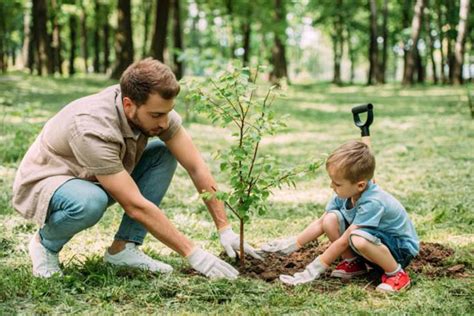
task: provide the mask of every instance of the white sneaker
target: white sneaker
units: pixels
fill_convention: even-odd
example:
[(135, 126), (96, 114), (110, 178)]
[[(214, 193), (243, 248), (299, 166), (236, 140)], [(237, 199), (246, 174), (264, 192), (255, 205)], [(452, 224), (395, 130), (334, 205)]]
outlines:
[(59, 262), (58, 255), (50, 251), (43, 246), (37, 239), (37, 232), (31, 239), (28, 246), (29, 254), (31, 258), (33, 266), (33, 275), (37, 277), (45, 278), (49, 278), (55, 274), (62, 276), (62, 272), (59, 266)]
[(167, 273), (171, 273), (173, 270), (172, 266), (151, 258), (140, 250), (135, 243), (130, 242), (125, 244), (125, 249), (115, 255), (111, 255), (107, 250), (105, 251), (104, 260), (109, 263), (116, 265), (123, 266), (128, 266), (136, 268), (139, 268), (153, 272)]

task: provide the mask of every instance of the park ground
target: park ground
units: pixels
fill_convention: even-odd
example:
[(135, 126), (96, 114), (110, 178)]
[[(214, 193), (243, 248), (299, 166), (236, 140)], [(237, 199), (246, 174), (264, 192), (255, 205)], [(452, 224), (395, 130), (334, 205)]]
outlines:
[[(278, 282), (269, 283), (249, 278), (240, 278), (235, 281), (219, 280), (211, 281), (201, 276), (188, 274), (189, 268), (187, 262), (148, 235), (144, 247), (145, 252), (170, 264), (176, 269), (174, 274), (166, 276), (114, 268), (102, 262), (102, 254), (112, 239), (123, 212), (117, 205), (109, 209), (99, 224), (75, 237), (59, 255), (66, 275), (46, 280), (32, 277), (27, 248), (28, 239), (37, 229), (36, 225), (21, 218), (10, 206), (12, 179), (21, 158), (47, 119), (71, 100), (97, 91), (113, 82), (101, 77), (65, 79), (31, 77), (18, 72), (0, 77), (0, 314), (114, 314), (118, 313), (131, 314), (326, 314), (470, 314), (474, 309), (474, 287), (473, 276), (474, 254), (474, 180), (474, 120), (470, 117), (467, 94), (472, 85), (465, 87), (420, 86), (409, 88), (393, 85), (368, 87), (355, 85), (338, 87), (326, 83), (290, 86), (275, 104), (278, 114), (290, 114), (285, 131), (263, 140), (262, 150), (275, 156), (286, 166), (309, 162), (320, 158), (345, 141), (358, 138), (361, 134), (353, 124), (350, 110), (352, 106), (370, 102), (375, 105), (375, 121), (371, 128), (373, 148), (377, 159), (376, 181), (404, 204), (423, 242), (438, 243), (455, 251), (440, 264), (460, 267), (462, 273), (447, 276), (412, 273), (413, 284), (410, 290), (396, 295), (385, 295), (374, 291), (374, 286), (362, 280), (329, 288), (323, 282), (336, 282), (325, 278), (312, 284), (289, 288)], [(262, 217), (254, 217), (246, 229), (246, 240), (256, 246), (275, 238), (296, 234), (321, 213), (332, 192), (325, 172), (323, 168), (314, 176), (305, 176), (298, 180), (296, 189), (283, 187), (274, 191), (270, 199), (270, 211)], [(216, 254), (222, 251), (212, 222), (184, 170), (179, 167), (162, 207), (179, 229), (205, 248)], [(230, 131), (213, 126), (203, 118), (190, 113), (185, 118), (185, 124), (220, 183), (224, 185), (226, 180), (218, 171), (218, 164), (213, 161), (213, 152), (227, 145), (231, 140)], [(184, 102), (177, 102), (177, 110), (184, 115)], [(236, 219), (232, 218), (234, 229), (238, 229)]]

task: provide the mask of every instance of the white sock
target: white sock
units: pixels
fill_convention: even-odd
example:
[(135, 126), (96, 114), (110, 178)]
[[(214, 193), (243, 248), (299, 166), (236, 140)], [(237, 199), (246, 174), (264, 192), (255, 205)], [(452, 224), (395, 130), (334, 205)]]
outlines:
[(356, 257), (352, 257), (354, 258), (349, 258), (343, 259), (348, 262), (352, 262), (356, 260), (358, 258)]
[(396, 269), (392, 272), (386, 272), (384, 273), (388, 276), (393, 276), (397, 274), (399, 272), (403, 270), (400, 264), (398, 264)]

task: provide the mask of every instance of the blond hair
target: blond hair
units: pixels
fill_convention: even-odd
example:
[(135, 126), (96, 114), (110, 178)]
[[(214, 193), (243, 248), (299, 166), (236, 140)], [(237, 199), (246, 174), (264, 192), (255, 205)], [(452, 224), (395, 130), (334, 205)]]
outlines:
[(168, 66), (155, 59), (147, 58), (130, 65), (123, 73), (120, 80), (120, 86), (122, 94), (122, 97), (128, 97), (139, 106), (146, 102), (150, 94), (158, 93), (163, 99), (169, 100), (175, 98), (178, 94), (180, 90), (180, 86), (174, 74)]
[(360, 141), (349, 141), (339, 147), (330, 154), (326, 161), (326, 169), (335, 168), (343, 178), (348, 180), (353, 183), (364, 180), (369, 180), (373, 178), (376, 164), (374, 156), (367, 144)]

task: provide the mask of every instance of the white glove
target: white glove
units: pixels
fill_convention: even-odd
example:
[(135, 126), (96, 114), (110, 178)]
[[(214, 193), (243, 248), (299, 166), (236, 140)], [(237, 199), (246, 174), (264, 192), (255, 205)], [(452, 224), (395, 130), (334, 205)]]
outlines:
[(236, 279), (239, 272), (229, 264), (218, 258), (212, 254), (198, 247), (197, 247), (186, 257), (188, 261), (193, 268), (199, 272), (212, 279), (215, 278), (219, 278)]
[(263, 252), (274, 253), (278, 253), (284, 255), (288, 255), (297, 250), (300, 248), (300, 245), (298, 244), (296, 236), (295, 236), (284, 239), (274, 240), (262, 245), (261, 249)]
[[(240, 248), (240, 236), (233, 232), (232, 228), (230, 226), (219, 232), (220, 236), (220, 241), (226, 252), (229, 257), (234, 258), (236, 257), (236, 251), (238, 252)], [(263, 260), (263, 258), (257, 254), (256, 250), (248, 244), (244, 242), (244, 252), (250, 255), (254, 258), (261, 260)]]
[(307, 265), (304, 271), (299, 273), (294, 274), (294, 276), (286, 275), (280, 275), (279, 279), (284, 283), (290, 285), (296, 285), (310, 282), (314, 280), (319, 278), (326, 270), (328, 266), (321, 262), (318, 256), (314, 261)]

